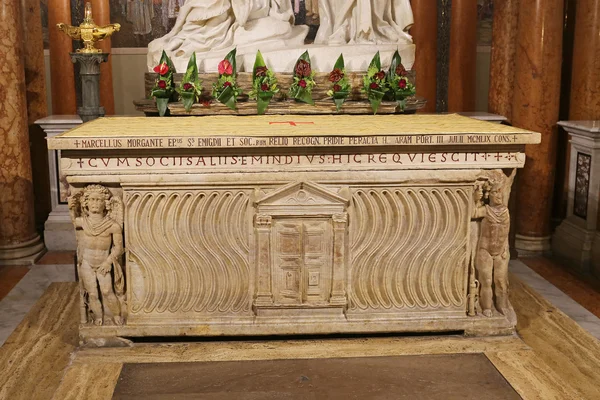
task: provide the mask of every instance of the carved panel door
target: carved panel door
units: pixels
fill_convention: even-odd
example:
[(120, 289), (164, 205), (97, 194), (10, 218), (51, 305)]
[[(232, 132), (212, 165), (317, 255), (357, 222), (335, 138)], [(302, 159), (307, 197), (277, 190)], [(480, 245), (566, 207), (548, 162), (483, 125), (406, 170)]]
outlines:
[(275, 302), (281, 304), (321, 304), (329, 301), (331, 290), (332, 256), (332, 226), (329, 219), (311, 218), (301, 218), (297, 219), (276, 219), (274, 223), (273, 240), (273, 293)]

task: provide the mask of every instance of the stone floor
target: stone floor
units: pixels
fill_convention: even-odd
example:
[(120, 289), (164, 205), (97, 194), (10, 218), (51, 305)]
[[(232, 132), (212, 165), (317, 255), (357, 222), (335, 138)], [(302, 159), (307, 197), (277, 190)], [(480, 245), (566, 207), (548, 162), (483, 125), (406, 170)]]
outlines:
[[(502, 393), (502, 385), (486, 388), (490, 397), (493, 389), (508, 399), (512, 390), (522, 398), (565, 399), (600, 399), (600, 324), (597, 286), (593, 279), (581, 279), (543, 258), (511, 262), (511, 299), (518, 316), (518, 336), (493, 338), (468, 338), (461, 336), (410, 336), (356, 337), (267, 340), (202, 340), (194, 343), (138, 344), (131, 348), (111, 349), (79, 349), (77, 336), (78, 298), (71, 253), (49, 253), (32, 267), (0, 267), (0, 344), (0, 399), (92, 399), (133, 398), (127, 394), (144, 384), (146, 398), (243, 398), (226, 390), (210, 392), (200, 381), (193, 387), (178, 385), (169, 393), (157, 377), (180, 373), (194, 374), (204, 368), (212, 369), (225, 365), (229, 381), (212, 380), (214, 385), (251, 394), (258, 388), (243, 387), (244, 376), (255, 376), (247, 382), (263, 379), (268, 385), (269, 371), (276, 371), (279, 377), (293, 383), (279, 387), (276, 398), (322, 398), (319, 392), (337, 393), (333, 384), (347, 369), (343, 365), (351, 365), (355, 382), (380, 381), (391, 392), (364, 385), (343, 398), (434, 398), (437, 392), (448, 395), (460, 376), (447, 380), (452, 373), (460, 373), (449, 359), (478, 354), (478, 358), (468, 360), (485, 374), (493, 372), (484, 366), (492, 365), (502, 378), (495, 383), (507, 381), (510, 390)], [(427, 377), (419, 369), (433, 359), (413, 359), (414, 356), (452, 356), (439, 358), (437, 364), (441, 369)], [(389, 371), (395, 371), (399, 377), (413, 376), (414, 385), (402, 386), (402, 379), (385, 385)], [(430, 383), (424, 386), (435, 391), (421, 397), (409, 388), (423, 384), (418, 378)], [(262, 374), (248, 369), (248, 361), (261, 361)], [(163, 396), (150, 396), (152, 385), (163, 388)], [(304, 381), (304, 377), (318, 377), (317, 381)], [(459, 398), (476, 398), (466, 392)], [(322, 360), (312, 365), (304, 360)], [(324, 364), (331, 365), (330, 369), (319, 369)], [(377, 365), (366, 362), (375, 357)], [(180, 390), (189, 387), (189, 396)], [(274, 360), (288, 360), (278, 365)]]

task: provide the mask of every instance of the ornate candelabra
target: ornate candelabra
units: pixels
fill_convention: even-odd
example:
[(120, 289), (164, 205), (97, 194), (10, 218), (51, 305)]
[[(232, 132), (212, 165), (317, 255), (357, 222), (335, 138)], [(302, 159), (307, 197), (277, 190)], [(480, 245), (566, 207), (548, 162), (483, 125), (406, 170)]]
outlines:
[(104, 116), (105, 112), (104, 108), (100, 104), (99, 86), (100, 72), (100, 64), (107, 61), (109, 54), (101, 51), (94, 46), (95, 42), (102, 40), (110, 36), (116, 31), (120, 31), (120, 24), (116, 23), (103, 26), (97, 26), (93, 20), (91, 3), (87, 2), (85, 6), (84, 20), (80, 26), (73, 26), (62, 23), (57, 24), (58, 28), (72, 38), (83, 42), (84, 47), (78, 50), (74, 53), (70, 53), (73, 63), (79, 63), (82, 88), (82, 106), (78, 108), (78, 113), (84, 122)]

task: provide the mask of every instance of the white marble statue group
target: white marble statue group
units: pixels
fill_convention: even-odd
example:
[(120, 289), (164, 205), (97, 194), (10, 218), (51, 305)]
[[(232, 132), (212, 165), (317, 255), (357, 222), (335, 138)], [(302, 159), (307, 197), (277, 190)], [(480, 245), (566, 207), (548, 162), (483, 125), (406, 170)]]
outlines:
[[(200, 54), (237, 47), (239, 52), (255, 53), (259, 47), (261, 51), (302, 48), (309, 29), (307, 25), (294, 25), (294, 12), (291, 0), (187, 0), (181, 9), (173, 29), (166, 35), (151, 42), (148, 47), (148, 65), (156, 65), (164, 49), (176, 65), (187, 61), (193, 52)], [(386, 44), (411, 45), (413, 40), (407, 32), (413, 22), (413, 16), (409, 0), (319, 0), (316, 8), (317, 0), (312, 0), (311, 7), (318, 10), (320, 18), (320, 26), (314, 41), (315, 45), (335, 45)]]

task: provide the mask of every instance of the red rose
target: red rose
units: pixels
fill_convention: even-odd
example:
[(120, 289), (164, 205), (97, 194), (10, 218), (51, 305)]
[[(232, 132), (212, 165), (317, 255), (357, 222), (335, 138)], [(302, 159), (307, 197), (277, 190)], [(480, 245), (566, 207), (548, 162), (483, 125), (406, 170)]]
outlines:
[(342, 70), (338, 68), (336, 68), (330, 73), (329, 78), (329, 80), (332, 82), (337, 82), (341, 80), (344, 76), (344, 74)]
[(162, 80), (159, 80), (157, 84), (158, 87), (162, 89), (166, 89), (167, 86), (166, 81)]
[(164, 62), (154, 67), (154, 72), (158, 73), (162, 76), (163, 76), (168, 73), (169, 69), (168, 65)]
[(404, 76), (408, 73), (407, 72), (405, 68), (402, 64), (399, 64), (396, 68), (395, 72), (396, 74), (397, 75)]
[(377, 83), (373, 82), (370, 84), (370, 88), (373, 89), (378, 89), (379, 87), (379, 85)]
[(261, 84), (261, 90), (264, 91), (268, 91), (269, 89), (269, 85), (265, 83)]
[(205, 100), (201, 102), (204, 107), (209, 107), (210, 105), (210, 101), (206, 100)]
[(406, 81), (403, 79), (401, 79), (398, 83), (398, 87), (402, 89), (405, 89), (407, 85)]
[(268, 69), (266, 66), (261, 66), (256, 68), (255, 75), (257, 77), (261, 77), (266, 76), (266, 73)]
[(375, 78), (379, 80), (383, 80), (385, 77), (385, 73), (384, 71), (381, 71), (377, 72), (374, 76)]
[(305, 80), (300, 80), (298, 84), (299, 84), (300, 87), (305, 88), (306, 88), (307, 84)]
[(311, 68), (310, 63), (304, 60), (299, 60), (297, 64), (296, 63), (295, 73), (300, 77), (306, 77), (310, 76), (311, 72)]
[(192, 90), (193, 86), (191, 83), (187, 82), (183, 84), (183, 89), (186, 91)]
[(333, 91), (336, 92), (340, 91), (341, 90), (341, 86), (337, 84), (336, 83), (333, 87)]
[(231, 63), (227, 60), (222, 60), (218, 65), (218, 70), (219, 74), (224, 75), (232, 75), (233, 71), (233, 67)]
[(223, 87), (226, 87), (224, 88), (232, 86), (232, 83), (228, 81), (226, 81), (225, 83), (224, 81)]

